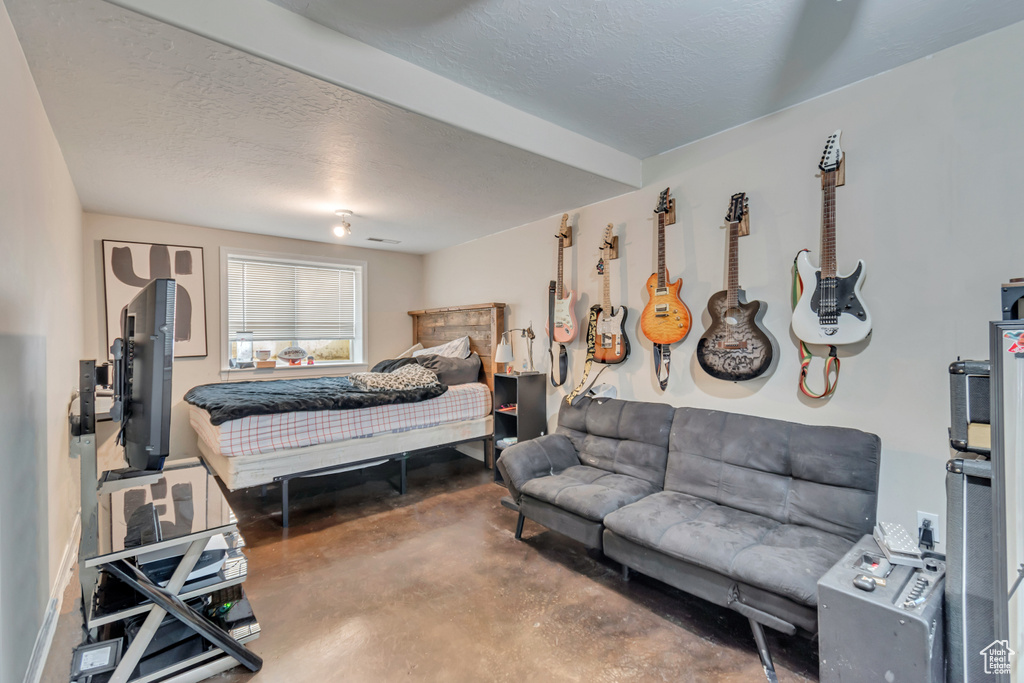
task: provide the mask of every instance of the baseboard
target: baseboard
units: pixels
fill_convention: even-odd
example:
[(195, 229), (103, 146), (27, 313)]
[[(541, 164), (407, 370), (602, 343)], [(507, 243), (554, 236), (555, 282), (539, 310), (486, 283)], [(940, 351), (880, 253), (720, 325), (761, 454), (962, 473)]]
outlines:
[(81, 527), (81, 514), (76, 513), (71, 532), (63, 554), (57, 576), (51, 590), (43, 621), (33, 647), (32, 653), (23, 683), (39, 683), (54, 636), (64, 594), (73, 575), (73, 571), (77, 558)]

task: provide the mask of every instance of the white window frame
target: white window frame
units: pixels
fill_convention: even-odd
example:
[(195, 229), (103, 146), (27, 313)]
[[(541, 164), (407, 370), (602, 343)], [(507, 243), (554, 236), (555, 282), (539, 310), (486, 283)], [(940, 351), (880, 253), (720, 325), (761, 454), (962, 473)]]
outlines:
[[(254, 250), (222, 246), (220, 250), (221, 326), (220, 352), (221, 356), (221, 379), (267, 378), (270, 374), (286, 374), (293, 377), (297, 375), (341, 375), (367, 370), (368, 330), (368, 267), (365, 261), (293, 254), (261, 250)], [(343, 266), (358, 270), (357, 281), (361, 294), (356, 310), (357, 334), (351, 345), (353, 361), (318, 361), (313, 365), (280, 365), (273, 369), (245, 369), (231, 368), (229, 363), (231, 339), (229, 333), (228, 280), (228, 257), (256, 258), (284, 264), (314, 266)]]

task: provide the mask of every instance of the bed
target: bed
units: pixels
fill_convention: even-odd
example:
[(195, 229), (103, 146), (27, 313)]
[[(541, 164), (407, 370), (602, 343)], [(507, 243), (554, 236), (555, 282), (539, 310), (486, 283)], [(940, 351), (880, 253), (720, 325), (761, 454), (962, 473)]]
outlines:
[(278, 482), (281, 486), (283, 527), (288, 527), (288, 482), (295, 478), (324, 475), (376, 465), (395, 460), (400, 464), (399, 492), (406, 493), (406, 463), (410, 457), (474, 442), (483, 442), (485, 466), (493, 467), (493, 421), (491, 415), (494, 375), (498, 367), (493, 358), (505, 324), (505, 304), (498, 303), (483, 304), (412, 311), (413, 343), (431, 347), (468, 335), (471, 350), (481, 358), (480, 382), (451, 386), (443, 395), (419, 402), (344, 410), (308, 411), (249, 416), (214, 425), (209, 412), (189, 404), (190, 421), (197, 434), (202, 458), (227, 489), (233, 491)]

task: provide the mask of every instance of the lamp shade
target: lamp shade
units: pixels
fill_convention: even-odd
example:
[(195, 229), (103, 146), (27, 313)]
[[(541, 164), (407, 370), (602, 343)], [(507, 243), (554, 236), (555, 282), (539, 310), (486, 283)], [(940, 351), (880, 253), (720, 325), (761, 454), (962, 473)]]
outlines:
[(513, 351), (511, 345), (503, 339), (502, 340), (497, 349), (495, 356), (495, 361), (498, 363), (510, 363), (514, 361)]

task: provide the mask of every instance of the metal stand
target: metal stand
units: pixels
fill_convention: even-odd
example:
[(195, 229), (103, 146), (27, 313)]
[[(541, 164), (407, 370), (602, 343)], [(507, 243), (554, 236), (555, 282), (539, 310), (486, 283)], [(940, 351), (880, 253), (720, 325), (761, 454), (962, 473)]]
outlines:
[(751, 626), (762, 664), (763, 671), (769, 683), (778, 683), (778, 679), (766, 640), (763, 628), (763, 626), (752, 618), (748, 618)]
[[(119, 579), (151, 602), (106, 617), (104, 624), (147, 609), (149, 613), (109, 679), (113, 683), (127, 683), (156, 634), (166, 615), (170, 614), (217, 648), (196, 659), (175, 663), (153, 674), (167, 681), (197, 681), (227, 670), (240, 663), (251, 671), (258, 671), (262, 666), (262, 659), (250, 651), (238, 640), (185, 603), (179, 595), (212, 536), (236, 528), (231, 514), (230, 523), (185, 535), (178, 541), (172, 538), (115, 552), (100, 549), (99, 490), (95, 426), (97, 419), (95, 407), (96, 361), (80, 361), (79, 414), (71, 416), (71, 455), (80, 458), (82, 532), (79, 555), (79, 571), (86, 628), (92, 629), (94, 601), (101, 571)], [(188, 548), (179, 561), (166, 587), (162, 588), (125, 559), (153, 550), (171, 547), (188, 542)], [(145, 486), (145, 476), (132, 480), (123, 480), (118, 488)]]

